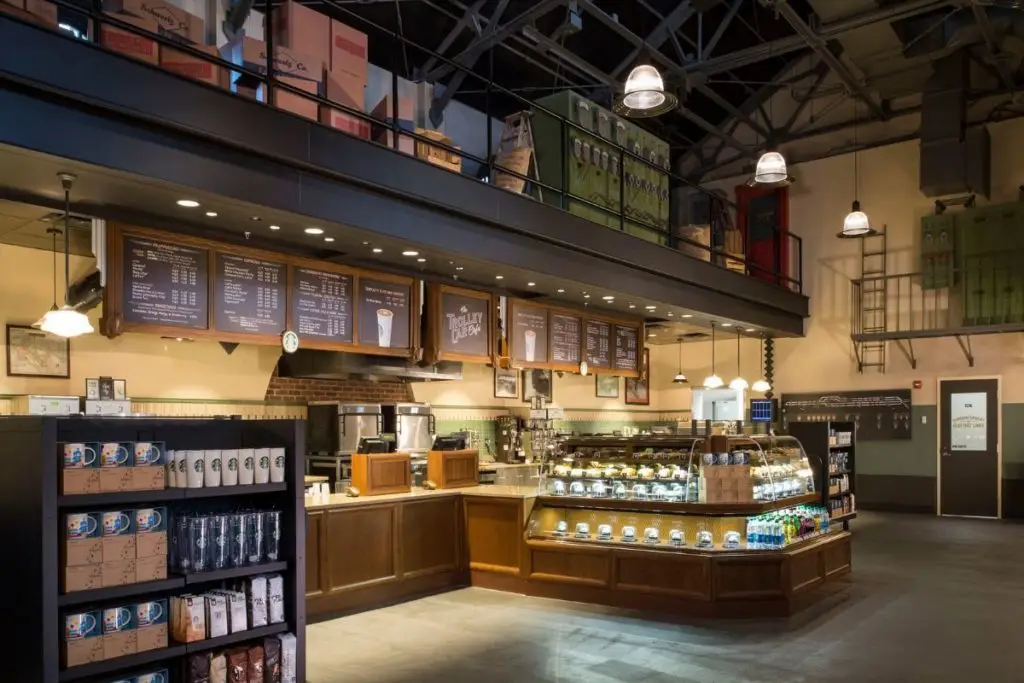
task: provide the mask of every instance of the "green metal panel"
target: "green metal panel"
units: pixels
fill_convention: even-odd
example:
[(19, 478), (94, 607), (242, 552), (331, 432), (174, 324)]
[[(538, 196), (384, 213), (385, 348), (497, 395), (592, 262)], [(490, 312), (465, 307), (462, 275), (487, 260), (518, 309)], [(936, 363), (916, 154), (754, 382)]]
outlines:
[(626, 221), (624, 228), (626, 233), (657, 244), (666, 245), (666, 237), (657, 231), (636, 223)]

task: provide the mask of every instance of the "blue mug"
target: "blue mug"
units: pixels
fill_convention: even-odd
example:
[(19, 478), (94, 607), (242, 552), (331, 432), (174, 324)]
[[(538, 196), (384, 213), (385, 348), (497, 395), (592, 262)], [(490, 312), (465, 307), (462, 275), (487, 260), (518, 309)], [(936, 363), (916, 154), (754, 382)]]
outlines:
[(95, 463), (97, 456), (96, 450), (83, 443), (63, 443), (64, 468), (81, 468), (90, 467)]
[(154, 508), (140, 509), (136, 511), (136, 530), (139, 534), (148, 532), (159, 527), (162, 522), (162, 516), (160, 511)]
[(65, 632), (66, 640), (74, 640), (83, 638), (85, 635), (93, 632), (96, 626), (96, 617), (91, 613), (75, 614), (67, 615), (65, 619)]
[(76, 513), (72, 514), (68, 514), (66, 520), (66, 540), (78, 540), (87, 538), (94, 534), (98, 525), (98, 520), (93, 516), (87, 513)]
[(128, 449), (118, 442), (100, 443), (100, 463), (102, 467), (118, 467), (124, 465), (128, 462), (129, 453)]
[(114, 633), (122, 631), (131, 624), (132, 616), (132, 610), (126, 607), (117, 607), (115, 608), (108, 608), (104, 610), (103, 615), (104, 626), (103, 627), (104, 633)]
[(134, 446), (135, 462), (136, 466), (144, 466), (158, 463), (160, 458), (160, 449), (156, 444), (149, 442), (136, 442)]
[(102, 512), (103, 534), (106, 536), (118, 535), (131, 528), (131, 517), (126, 513), (118, 511)]
[(137, 626), (141, 628), (158, 623), (163, 614), (163, 606), (161, 602), (157, 601), (151, 601), (153, 602), (141, 603), (136, 607)]

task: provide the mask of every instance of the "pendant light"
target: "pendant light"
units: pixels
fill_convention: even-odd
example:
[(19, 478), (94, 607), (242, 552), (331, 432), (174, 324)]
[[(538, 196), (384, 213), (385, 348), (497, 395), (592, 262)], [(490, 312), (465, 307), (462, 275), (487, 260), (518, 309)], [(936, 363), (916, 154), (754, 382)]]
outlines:
[[(751, 387), (753, 391), (764, 393), (767, 392), (771, 389), (771, 385), (767, 381), (762, 374), (759, 379), (755, 381)], [(760, 350), (760, 365), (761, 371), (763, 374), (764, 362), (764, 340), (762, 334)]]
[(845, 217), (842, 230), (838, 236), (847, 239), (868, 237), (878, 233), (870, 227), (868, 216), (861, 209), (860, 203), (857, 198), (859, 191), (858, 147), (857, 136), (857, 127), (858, 119), (856, 102), (854, 102), (854, 124), (853, 128), (854, 136), (854, 197), (850, 213)]
[(738, 329), (736, 334), (737, 340), (737, 376), (729, 383), (729, 388), (738, 391), (746, 391), (749, 387), (748, 382), (742, 377), (740, 368), (741, 340), (741, 336)]
[(712, 321), (711, 325), (712, 337), (711, 344), (712, 342), (712, 374), (706, 377), (703, 382), (704, 388), (715, 389), (720, 388), (724, 385), (724, 381), (715, 373), (715, 325)]
[(58, 308), (56, 304), (56, 237), (57, 231), (54, 231), (54, 266), (53, 270), (54, 284), (54, 300), (52, 306), (35, 325), (44, 331), (60, 337), (69, 338), (95, 332), (87, 316), (73, 308), (69, 303), (70, 281), (70, 256), (69, 252), (70, 218), (70, 192), (75, 176), (68, 173), (58, 174), (64, 190), (65, 200), (64, 234), (65, 278), (65, 300), (64, 305)]
[(785, 182), (789, 178), (787, 166), (785, 159), (780, 152), (770, 150), (761, 155), (757, 163), (754, 176), (754, 183), (760, 185), (773, 185)]
[(677, 341), (679, 349), (679, 369), (673, 380), (673, 383), (678, 384), (688, 384), (688, 380), (685, 375), (682, 368), (682, 337), (678, 337)]
[(629, 118), (646, 118), (659, 116), (675, 109), (678, 104), (678, 98), (673, 94), (665, 90), (663, 78), (657, 69), (642, 58), (640, 64), (632, 69), (625, 82), (623, 94), (616, 98), (612, 108), (616, 114)]

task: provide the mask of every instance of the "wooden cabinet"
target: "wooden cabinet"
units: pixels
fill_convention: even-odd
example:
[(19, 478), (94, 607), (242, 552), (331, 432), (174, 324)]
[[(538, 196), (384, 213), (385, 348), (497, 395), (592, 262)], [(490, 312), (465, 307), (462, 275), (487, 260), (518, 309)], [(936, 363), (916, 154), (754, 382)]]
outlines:
[(470, 570), (506, 574), (519, 575), (523, 556), (524, 536), (524, 514), (522, 498), (477, 497), (467, 497), (462, 498), (464, 515), (468, 566)]
[(460, 450), (458, 451), (432, 451), (428, 452), (427, 478), (435, 483), (438, 489), (444, 489), (475, 486), (479, 484), (479, 458), (477, 450)]
[(411, 460), (408, 453), (392, 453), (388, 454), (353, 454), (352, 459), (352, 485), (358, 489), (363, 496), (368, 496), (397, 493), (407, 493), (411, 491)]

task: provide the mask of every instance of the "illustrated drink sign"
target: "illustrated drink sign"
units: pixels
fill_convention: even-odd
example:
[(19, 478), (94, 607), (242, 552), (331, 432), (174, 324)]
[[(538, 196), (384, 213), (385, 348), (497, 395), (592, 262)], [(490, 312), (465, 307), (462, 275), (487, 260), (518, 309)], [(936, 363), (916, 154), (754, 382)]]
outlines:
[(484, 357), (489, 355), (488, 341), (490, 298), (471, 297), (449, 292), (442, 294), (441, 315), (440, 347), (443, 352)]
[(406, 349), (410, 347), (411, 285), (371, 279), (360, 279), (359, 288), (359, 339), (361, 344), (383, 348)]
[(512, 333), (514, 334), (513, 347), (514, 359), (519, 361), (545, 363), (548, 359), (548, 318), (546, 309), (519, 305), (514, 307), (514, 311)]

